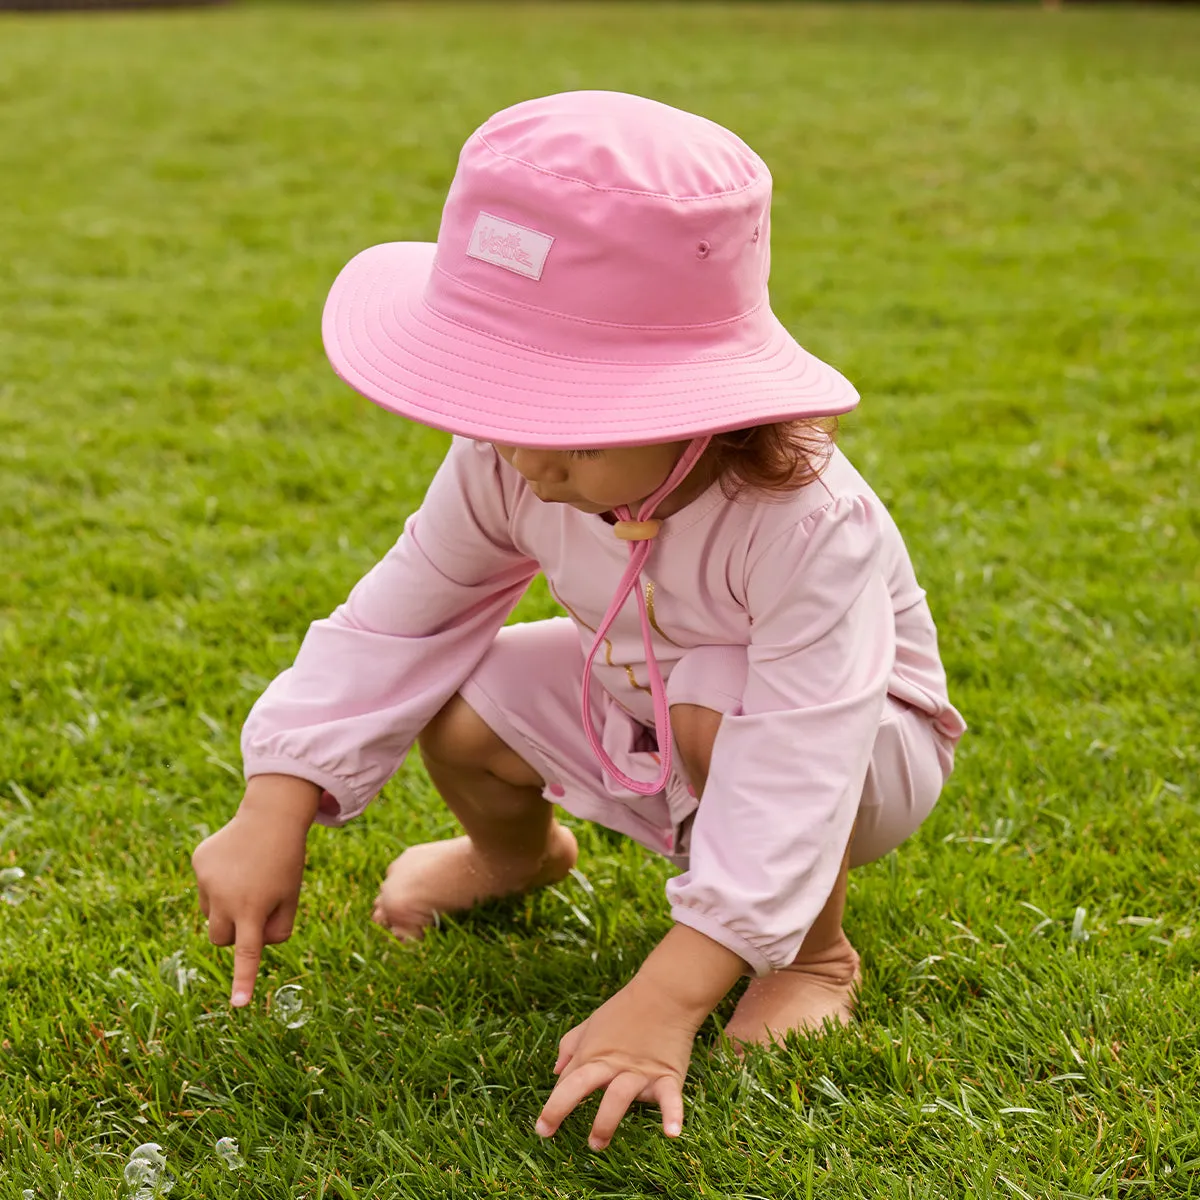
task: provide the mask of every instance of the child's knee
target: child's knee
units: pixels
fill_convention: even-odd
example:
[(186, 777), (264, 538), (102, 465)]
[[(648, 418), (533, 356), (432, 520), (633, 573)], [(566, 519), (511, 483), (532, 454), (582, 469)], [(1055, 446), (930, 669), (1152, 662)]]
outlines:
[(517, 785), (540, 786), (542, 782), (536, 771), (507, 745), (458, 693), (432, 719), (418, 737), (418, 746), (427, 767), (431, 765), (461, 769), (486, 771), (507, 782)]
[(680, 703), (670, 707), (670, 716), (673, 738), (688, 778), (698, 797), (702, 795), (711, 763), (713, 745), (723, 714), (713, 709), (694, 704)]

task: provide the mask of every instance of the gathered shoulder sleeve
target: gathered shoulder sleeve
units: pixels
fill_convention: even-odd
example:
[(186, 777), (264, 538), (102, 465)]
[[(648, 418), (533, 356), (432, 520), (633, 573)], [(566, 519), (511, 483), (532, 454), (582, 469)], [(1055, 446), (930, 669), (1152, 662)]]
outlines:
[(339, 826), (362, 812), (400, 765), (421, 730), (470, 675), (538, 569), (536, 563), (514, 547), (509, 532), (510, 493), (492, 446), (455, 438), (420, 507), (405, 523), (403, 534), (386, 556), (357, 583), (346, 600), (328, 617), (311, 623), (293, 664), (274, 679), (252, 708), (241, 733), (245, 776), (281, 772), (310, 780), (325, 789), (318, 822)]
[(673, 919), (713, 938), (744, 958), (758, 976), (789, 964), (831, 893), (852, 830), (884, 706), (895, 653), (894, 614), (881, 563), (884, 512), (870, 496), (841, 496), (751, 551), (747, 559), (746, 598), (751, 620), (747, 681), (741, 705), (722, 719), (714, 745), (710, 770), (692, 830), (689, 870), (665, 885)]

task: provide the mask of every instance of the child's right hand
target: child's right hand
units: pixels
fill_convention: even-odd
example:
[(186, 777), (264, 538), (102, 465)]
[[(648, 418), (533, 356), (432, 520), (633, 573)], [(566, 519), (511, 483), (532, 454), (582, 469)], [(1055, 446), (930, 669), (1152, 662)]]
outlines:
[(248, 1005), (265, 944), (283, 943), (291, 934), (303, 876), (307, 832), (317, 812), (322, 788), (305, 780), (286, 775), (260, 775), (250, 779), (241, 806), (232, 820), (197, 846), (192, 858), (202, 910), (209, 923), (209, 940), (216, 945), (235, 945), (232, 1005)]

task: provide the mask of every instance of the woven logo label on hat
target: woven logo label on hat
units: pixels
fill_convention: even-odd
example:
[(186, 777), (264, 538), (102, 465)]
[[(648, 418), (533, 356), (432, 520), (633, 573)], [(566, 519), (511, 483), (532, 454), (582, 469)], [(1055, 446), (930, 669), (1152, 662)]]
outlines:
[(495, 265), (536, 280), (540, 280), (547, 255), (554, 241), (553, 237), (499, 218), (481, 211), (473, 228), (467, 250), (469, 256)]

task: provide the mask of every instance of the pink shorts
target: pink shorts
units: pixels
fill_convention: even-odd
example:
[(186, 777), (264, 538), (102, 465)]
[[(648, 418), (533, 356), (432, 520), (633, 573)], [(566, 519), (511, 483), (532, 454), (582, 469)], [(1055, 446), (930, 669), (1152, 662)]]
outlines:
[[(572, 815), (620, 831), (686, 871), (692, 821), (699, 805), (677, 749), (673, 746), (673, 772), (663, 792), (647, 797), (625, 789), (602, 769), (585, 736), (579, 711), (583, 662), (578, 631), (571, 620), (564, 617), (504, 627), (472, 676), (461, 688), (461, 696), (492, 730), (545, 780), (544, 796)], [(916, 830), (934, 806), (953, 765), (953, 745), (935, 729), (928, 715), (888, 696), (863, 791), (851, 853), (852, 867), (871, 861), (894, 849)], [(745, 648), (734, 646), (703, 646), (690, 651), (674, 666), (667, 684), (668, 703), (693, 703), (725, 714), (739, 706), (747, 669)], [(648, 778), (656, 772), (657, 748), (654, 732), (635, 719), (596, 684), (591, 695), (593, 722), (610, 757), (629, 777)]]

